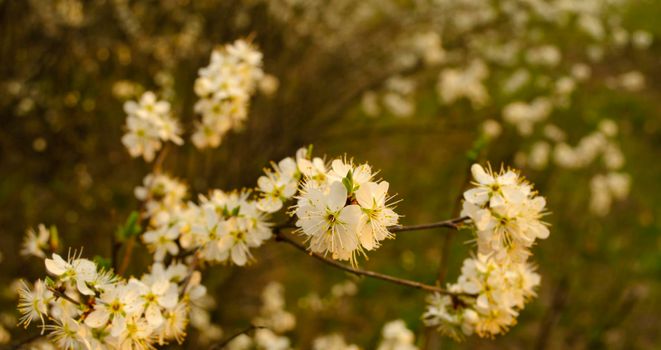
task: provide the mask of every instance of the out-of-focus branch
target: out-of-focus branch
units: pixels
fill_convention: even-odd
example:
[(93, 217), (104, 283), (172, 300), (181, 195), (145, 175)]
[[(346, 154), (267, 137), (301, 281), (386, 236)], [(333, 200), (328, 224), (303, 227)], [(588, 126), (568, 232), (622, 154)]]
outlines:
[(546, 349), (553, 329), (557, 323), (560, 316), (566, 305), (569, 286), (567, 278), (565, 276), (558, 284), (553, 293), (551, 304), (544, 317), (540, 325), (536, 343), (535, 349), (540, 350)]
[[(120, 276), (124, 274), (129, 266), (135, 244), (136, 238), (135, 236), (131, 236), (126, 241), (124, 245), (124, 253), (120, 264), (116, 271), (116, 273)], [(152, 172), (154, 174), (158, 174), (162, 171), (162, 166), (168, 153), (169, 153), (170, 145), (166, 143), (159, 153), (153, 165)], [(148, 196), (142, 203), (139, 213), (138, 221), (142, 227), (144, 219), (145, 221), (146, 209), (145, 205), (151, 198), (151, 191), (149, 191)]]
[(209, 350), (222, 349), (228, 345), (231, 341), (235, 339), (241, 335), (246, 334), (255, 330), (260, 329), (264, 329), (268, 327), (254, 325), (250, 325), (250, 326), (234, 334), (225, 340), (220, 343), (214, 345), (209, 348)]

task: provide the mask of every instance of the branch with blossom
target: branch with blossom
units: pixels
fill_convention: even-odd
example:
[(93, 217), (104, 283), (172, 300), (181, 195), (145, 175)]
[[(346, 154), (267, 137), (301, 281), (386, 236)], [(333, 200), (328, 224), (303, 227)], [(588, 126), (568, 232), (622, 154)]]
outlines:
[[(169, 103), (157, 100), (155, 94), (145, 93), (140, 101), (126, 104), (128, 131), (122, 140), (131, 155), (151, 162), (160, 149), (154, 168), (134, 193), (141, 202), (141, 211), (127, 223), (123, 257), (115, 271), (83, 257), (81, 252), (71, 252), (66, 259), (53, 252), (48, 258), (43, 250), (48, 239), (45, 229), (29, 233), (24, 251), (43, 258), (49, 276), (21, 289), (19, 305), (21, 324), (27, 326), (38, 319), (49, 338), (60, 348), (151, 348), (185, 340), (192, 312), (198, 308), (207, 291), (203, 284), (202, 267), (217, 264), (244, 266), (255, 263), (254, 250), (272, 240), (285, 243), (325, 264), (355, 275), (377, 279), (430, 293), (424, 323), (458, 339), (473, 332), (484, 338), (504, 333), (516, 322), (516, 316), (533, 296), (540, 279), (528, 261), (531, 246), (550, 235), (543, 219), (546, 201), (514, 170), (503, 170), (497, 173), (476, 164), (471, 167), (474, 185), (463, 194), (463, 207), (459, 218), (418, 225), (402, 226), (388, 181), (376, 177), (377, 172), (368, 163), (358, 163), (346, 156), (329, 159), (313, 156), (311, 147), (299, 149), (294, 156), (272, 163), (256, 181), (256, 187), (227, 191), (212, 189), (189, 200), (188, 185), (161, 170), (168, 150), (161, 145), (169, 140), (178, 145), (182, 142), (180, 126), (170, 114)], [(434, 228), (469, 229), (476, 236), (477, 252), (465, 261), (458, 282), (442, 287), (359, 268), (360, 261), (400, 233)], [(217, 147), (224, 132), (240, 125), (255, 85), (261, 76), (261, 54), (247, 42), (239, 41), (213, 53), (211, 66), (202, 69), (195, 87), (203, 105), (217, 103), (216, 107), (202, 108), (203, 121), (192, 138), (197, 147)], [(125, 275), (138, 237), (152, 255), (153, 265), (140, 276)], [(273, 222), (276, 215), (290, 217), (286, 223), (278, 225)], [(260, 337), (276, 337), (263, 331)], [(226, 72), (227, 76), (218, 79), (218, 72)], [(213, 134), (203, 131), (213, 125)], [(304, 243), (293, 237), (292, 233), (302, 238)]]

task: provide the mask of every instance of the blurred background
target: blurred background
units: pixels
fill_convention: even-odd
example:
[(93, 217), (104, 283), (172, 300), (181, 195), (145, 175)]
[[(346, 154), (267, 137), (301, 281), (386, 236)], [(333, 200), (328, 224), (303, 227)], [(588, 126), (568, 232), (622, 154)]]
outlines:
[[(538, 297), (521, 313), (517, 327), (493, 341), (470, 338), (462, 344), (426, 332), (420, 318), (425, 306), (424, 293), (375, 280), (357, 279), (312, 260), (286, 246), (269, 244), (255, 251), (256, 263), (246, 268), (217, 266), (206, 271), (205, 283), (216, 302), (209, 321), (221, 327), (226, 335), (245, 327), (259, 310), (261, 289), (271, 280), (284, 284), (288, 310), (297, 316), (297, 327), (289, 336), (303, 350), (320, 334), (336, 332), (365, 349), (375, 348), (383, 323), (401, 317), (428, 348), (651, 349), (661, 348), (661, 222), (661, 194), (657, 188), (661, 174), (661, 7), (661, 1), (539, 0), (364, 0), (129, 1), (125, 0), (0, 0), (0, 239), (2, 296), (0, 322), (14, 341), (30, 334), (16, 327), (15, 296), (10, 287), (17, 278), (34, 279), (45, 274), (42, 260), (22, 258), (19, 253), (25, 229), (43, 223), (57, 226), (64, 247), (84, 247), (84, 256), (110, 256), (112, 234), (139, 204), (132, 193), (151, 168), (141, 159), (132, 159), (120, 141), (126, 116), (121, 105), (151, 89), (170, 102), (186, 130), (186, 144), (171, 151), (163, 170), (188, 182), (194, 197), (213, 188), (252, 187), (267, 162), (292, 155), (300, 147), (313, 143), (315, 155), (348, 156), (371, 163), (401, 201), (397, 208), (405, 225), (454, 218), (472, 161), (518, 167), (548, 201), (551, 236), (536, 247), (534, 258), (543, 280)], [(193, 82), (215, 46), (248, 37), (264, 53), (264, 71), (275, 79), (252, 99), (250, 115), (242, 130), (230, 134), (217, 149), (198, 151), (189, 140), (195, 119)], [(386, 242), (361, 265), (369, 269), (433, 284), (440, 267), (453, 282), (464, 259), (472, 249), (467, 232), (434, 230), (408, 233)], [(193, 327), (183, 348), (198, 349), (210, 340)], [(130, 272), (140, 274), (149, 263), (140, 245)]]

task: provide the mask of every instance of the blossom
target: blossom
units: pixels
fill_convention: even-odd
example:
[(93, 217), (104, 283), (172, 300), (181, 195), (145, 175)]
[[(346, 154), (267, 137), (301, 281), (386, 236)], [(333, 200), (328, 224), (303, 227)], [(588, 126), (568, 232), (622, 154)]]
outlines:
[(476, 164), (471, 167), (471, 171), (475, 180), (475, 187), (468, 190), (464, 193), (464, 200), (461, 215), (469, 217), (475, 226), (477, 237), (478, 251), (483, 254), (490, 255), (498, 259), (512, 259), (520, 261), (524, 260), (529, 256), (528, 248), (532, 246), (536, 239), (544, 239), (548, 237), (549, 231), (545, 223), (540, 220), (544, 213), (546, 202), (544, 198), (536, 195), (531, 186), (511, 170), (503, 171), (496, 175), (490, 170), (486, 171), (480, 165)]
[(133, 315), (138, 314), (142, 311), (141, 300), (139, 296), (139, 289), (133, 284), (123, 284), (107, 290), (102, 293), (100, 299), (101, 302), (96, 304), (93, 311), (89, 314), (85, 320), (85, 324), (93, 328), (104, 328), (110, 319), (111, 322), (110, 333), (113, 337), (118, 337), (127, 330), (127, 319), (131, 319)]
[(135, 188), (134, 191), (135, 196), (138, 200), (143, 201), (146, 209), (146, 216), (152, 218), (152, 223), (161, 224), (166, 224), (170, 227), (174, 218), (183, 211), (185, 206), (184, 200), (188, 194), (188, 187), (184, 182), (167, 174), (159, 173), (149, 173), (143, 180), (143, 185)]
[(244, 40), (238, 40), (213, 51), (209, 65), (199, 70), (199, 76), (195, 82), (195, 92), (200, 99), (194, 106), (195, 112), (201, 115), (201, 119), (196, 125), (196, 130), (191, 138), (197, 148), (214, 148), (219, 146), (224, 135), (230, 130), (240, 128), (247, 117), (250, 101), (250, 97), (254, 92), (258, 83), (264, 76), (262, 69), (262, 54), (252, 45)]
[(476, 333), (482, 337), (491, 337), (505, 332), (516, 323), (516, 318), (527, 301), (536, 296), (535, 289), (540, 284), (540, 277), (534, 271), (530, 264), (514, 262), (499, 262), (479, 253), (477, 257), (464, 260), (460, 276), (455, 284), (450, 284), (447, 289), (453, 293), (463, 293), (468, 295), (454, 297), (446, 295), (435, 294), (431, 296), (423, 319), (427, 325), (435, 327), (445, 334), (460, 340), (464, 335)]
[(353, 344), (347, 344), (346, 341), (342, 335), (337, 333), (335, 334), (331, 334), (318, 337), (313, 341), (312, 350), (358, 350), (361, 348)]
[(315, 188), (305, 188), (300, 197), (296, 210), (297, 220), (296, 224), (302, 233), (310, 237), (310, 248), (313, 252), (325, 254), (330, 253), (334, 259), (345, 260), (353, 259), (355, 251), (358, 247), (359, 242), (357, 233), (361, 218), (361, 210), (359, 206), (354, 204), (345, 206), (347, 199), (347, 190), (342, 183), (335, 181), (325, 191)]
[(415, 350), (419, 349), (415, 345), (415, 336), (413, 332), (407, 328), (403, 320), (394, 320), (385, 324), (382, 330), (382, 339), (376, 350)]
[(162, 261), (167, 254), (174, 256), (179, 253), (179, 247), (175, 240), (180, 236), (180, 229), (178, 225), (169, 226), (165, 225), (146, 232), (142, 236), (143, 241), (154, 254), (154, 261)]
[(52, 259), (45, 259), (45, 265), (48, 271), (63, 281), (71, 281), (75, 283), (79, 292), (85, 295), (95, 295), (94, 291), (88, 287), (87, 283), (93, 282), (97, 276), (97, 271), (96, 266), (91, 260), (75, 258), (70, 257), (66, 262), (62, 257), (55, 253), (52, 254)]
[(489, 101), (489, 95), (485, 87), (483, 82), (489, 75), (489, 69), (483, 61), (479, 60), (474, 60), (464, 69), (444, 69), (441, 73), (437, 87), (437, 90), (443, 103), (450, 104), (464, 97), (468, 99), (474, 108), (478, 108), (483, 106)]
[(22, 256), (28, 256), (32, 255), (41, 258), (47, 257), (44, 251), (49, 249), (49, 243), (51, 235), (50, 231), (43, 224), (39, 224), (36, 231), (31, 228), (26, 231), (26, 235), (23, 241), (22, 248), (20, 252)]
[(156, 153), (162, 146), (162, 142), (170, 141), (180, 146), (183, 142), (180, 136), (181, 132), (181, 128), (177, 120), (172, 117), (170, 113), (170, 104), (165, 101), (159, 101), (153, 92), (147, 91), (141, 97), (139, 101), (127, 101), (124, 105), (124, 110), (127, 114), (126, 125), (127, 131), (122, 138), (122, 142), (127, 148), (132, 157), (137, 157), (142, 156), (146, 162), (151, 162), (154, 158)]
[(166, 279), (155, 280), (147, 283), (132, 279), (128, 283), (137, 290), (139, 295), (143, 302), (142, 308), (144, 308), (145, 318), (150, 326), (157, 327), (161, 325), (164, 321), (162, 312), (162, 308), (167, 309), (171, 309), (175, 307), (178, 301), (178, 293), (177, 286)]
[(187, 303), (183, 302), (179, 302), (173, 308), (166, 310), (163, 315), (164, 321), (159, 329), (158, 338), (159, 344), (164, 344), (166, 341), (171, 339), (176, 341), (180, 344), (182, 343), (186, 335), (186, 328), (189, 322), (188, 315), (189, 308)]
[(261, 192), (261, 197), (257, 203), (257, 208), (262, 211), (272, 213), (281, 209), (285, 201), (291, 198), (296, 194), (298, 187), (298, 180), (300, 176), (298, 169), (297, 163), (292, 157), (286, 157), (277, 164), (272, 164), (273, 171), (266, 170), (264, 175), (258, 178), (258, 191)]
[(359, 237), (361, 244), (365, 249), (371, 250), (378, 247), (379, 242), (387, 238), (391, 238), (392, 234), (388, 231), (388, 227), (396, 225), (398, 221), (398, 215), (390, 208), (386, 204), (389, 183), (384, 180), (379, 183), (373, 182), (368, 182), (359, 187), (356, 193), (356, 199), (364, 214), (361, 218)]
[(227, 193), (220, 190), (214, 190), (208, 197), (200, 196), (201, 204), (193, 210), (198, 214), (193, 215), (190, 231), (184, 232), (181, 238), (182, 247), (189, 249), (200, 247), (202, 256), (205, 260), (219, 262), (229, 261), (241, 267), (253, 258), (249, 249), (259, 247), (272, 236), (270, 225), (266, 221), (265, 213), (258, 210), (256, 202), (248, 198), (249, 194), (247, 191), (238, 191)]
[(29, 285), (22, 281), (18, 293), (19, 295), (18, 310), (21, 316), (19, 323), (27, 327), (34, 319), (39, 318), (44, 325), (45, 323), (44, 315), (48, 315), (49, 304), (53, 297), (52, 292), (49, 291), (43, 281), (37, 280), (34, 284), (33, 288), (30, 288)]

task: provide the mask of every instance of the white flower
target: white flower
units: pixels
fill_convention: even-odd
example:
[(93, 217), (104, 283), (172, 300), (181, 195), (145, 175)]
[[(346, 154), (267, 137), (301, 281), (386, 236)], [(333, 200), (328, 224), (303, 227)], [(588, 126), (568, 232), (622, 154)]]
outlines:
[(387, 238), (391, 238), (392, 234), (388, 231), (388, 227), (396, 225), (398, 221), (398, 215), (390, 208), (386, 204), (389, 184), (385, 180), (379, 183), (373, 182), (368, 182), (361, 185), (356, 192), (356, 199), (364, 214), (361, 218), (359, 237), (360, 242), (365, 249), (371, 250), (379, 246), (379, 242)]
[(94, 306), (94, 310), (89, 314), (85, 320), (85, 324), (93, 328), (104, 328), (110, 319), (111, 325), (110, 332), (113, 337), (117, 337), (127, 330), (127, 319), (133, 315), (138, 314), (142, 311), (142, 302), (139, 295), (139, 291), (133, 283), (128, 285), (120, 285), (105, 291), (101, 294), (100, 301)]
[(37, 280), (32, 290), (24, 281), (21, 281), (21, 285), (18, 291), (19, 299), (18, 306), (18, 310), (21, 316), (18, 322), (26, 327), (35, 319), (38, 318), (45, 324), (44, 315), (48, 315), (49, 304), (53, 297), (52, 293), (47, 289), (45, 284), (41, 280)]
[(180, 229), (179, 225), (173, 225), (169, 227), (164, 226), (145, 232), (142, 236), (143, 241), (154, 254), (154, 261), (162, 261), (165, 257), (167, 253), (173, 256), (177, 255), (179, 252), (179, 247), (175, 240), (179, 237)]
[(357, 232), (361, 216), (360, 206), (354, 204), (345, 206), (347, 199), (347, 190), (342, 183), (337, 181), (330, 184), (325, 192), (316, 188), (304, 188), (296, 208), (296, 215), (298, 219), (296, 223), (302, 233), (310, 237), (310, 248), (313, 252), (325, 254), (330, 253), (334, 259), (345, 260), (353, 259), (355, 251), (359, 244)]
[(262, 54), (255, 47), (243, 40), (239, 40), (213, 51), (209, 65), (199, 70), (199, 76), (195, 82), (195, 92), (200, 99), (195, 106), (196, 113), (201, 114), (201, 120), (196, 125), (196, 129), (192, 137), (194, 145), (199, 148), (214, 147), (219, 146), (224, 135), (230, 130), (240, 128), (247, 117), (250, 101), (250, 96), (254, 93), (258, 83), (264, 76), (262, 69)]
[(278, 335), (269, 329), (265, 328), (266, 329), (257, 329), (255, 332), (255, 342), (259, 349), (268, 350), (287, 350), (291, 349), (290, 341), (287, 337)]
[(489, 100), (489, 95), (485, 87), (483, 82), (489, 75), (489, 70), (485, 63), (479, 59), (473, 61), (464, 69), (445, 69), (441, 72), (438, 83), (437, 88), (438, 93), (445, 104), (450, 104), (464, 97), (468, 99), (474, 108), (478, 108), (484, 106)]
[(539, 284), (540, 278), (528, 263), (514, 263), (510, 262), (500, 263), (487, 256), (478, 254), (477, 258), (469, 258), (464, 261), (457, 283), (448, 285), (447, 289), (454, 293), (467, 293), (467, 296), (452, 296), (436, 294), (431, 297), (423, 319), (427, 325), (436, 327), (442, 332), (455, 338), (459, 339), (464, 335), (469, 335), (474, 332), (483, 337), (492, 337), (498, 334), (503, 333), (516, 323), (516, 318), (526, 302), (536, 295), (535, 289)]
[(341, 334), (328, 334), (314, 339), (312, 349), (315, 350), (359, 350), (360, 348), (353, 344), (347, 344), (344, 338)]
[(415, 336), (413, 332), (407, 328), (403, 320), (395, 320), (385, 324), (382, 330), (382, 339), (377, 349), (378, 350), (415, 350), (419, 349), (415, 345)]
[(179, 302), (175, 307), (165, 311), (163, 317), (164, 321), (159, 330), (159, 344), (165, 344), (167, 340), (174, 340), (181, 344), (183, 343), (186, 335), (186, 328), (188, 325), (188, 304), (184, 302)]
[(142, 96), (139, 102), (131, 101), (127, 101), (124, 105), (124, 109), (127, 114), (126, 124), (127, 132), (122, 138), (122, 142), (127, 148), (132, 157), (137, 157), (142, 156), (147, 162), (151, 162), (154, 158), (156, 153), (162, 146), (162, 142), (171, 141), (180, 146), (183, 142), (180, 136), (182, 132), (181, 128), (177, 120), (172, 117), (170, 113), (170, 104), (165, 101), (158, 101), (154, 92), (147, 91)]
[(87, 283), (91, 283), (96, 279), (97, 275), (96, 265), (92, 261), (85, 259), (69, 258), (69, 261), (65, 261), (62, 257), (57, 254), (53, 253), (53, 259), (45, 259), (45, 266), (50, 273), (56, 276), (62, 281), (73, 281), (76, 285), (79, 292), (85, 295), (95, 295), (94, 291), (87, 286)]
[(154, 327), (160, 326), (164, 320), (162, 312), (162, 308), (167, 309), (171, 309), (175, 307), (178, 301), (178, 293), (177, 286), (166, 279), (162, 279), (154, 281), (150, 284), (145, 283), (134, 279), (131, 279), (128, 284), (137, 289), (139, 295), (142, 299), (143, 303), (142, 307), (144, 308), (145, 318), (149, 324)]
[(475, 226), (477, 238), (478, 250), (481, 254), (489, 255), (499, 260), (507, 259), (522, 262), (531, 254), (527, 251), (534, 243), (536, 239), (546, 239), (549, 234), (549, 229), (541, 219), (544, 214), (546, 203), (544, 198), (536, 195), (531, 186), (522, 179), (512, 170), (502, 171), (498, 174), (494, 174), (491, 170), (486, 171), (480, 165), (474, 164), (471, 169), (476, 187), (468, 190), (464, 193), (464, 199), (461, 215), (469, 217)]
[(41, 258), (47, 257), (44, 251), (49, 249), (50, 231), (43, 224), (39, 224), (36, 232), (32, 227), (26, 231), (26, 235), (23, 241), (23, 245), (20, 254), (24, 256), (28, 256), (32, 255)]
[(257, 203), (257, 208), (262, 211), (269, 213), (276, 212), (282, 208), (283, 202), (291, 198), (296, 194), (298, 187), (298, 180), (299, 174), (296, 161), (290, 157), (281, 160), (278, 164), (272, 164), (273, 171), (266, 170), (265, 175), (258, 178), (258, 191), (261, 192), (261, 197)]

